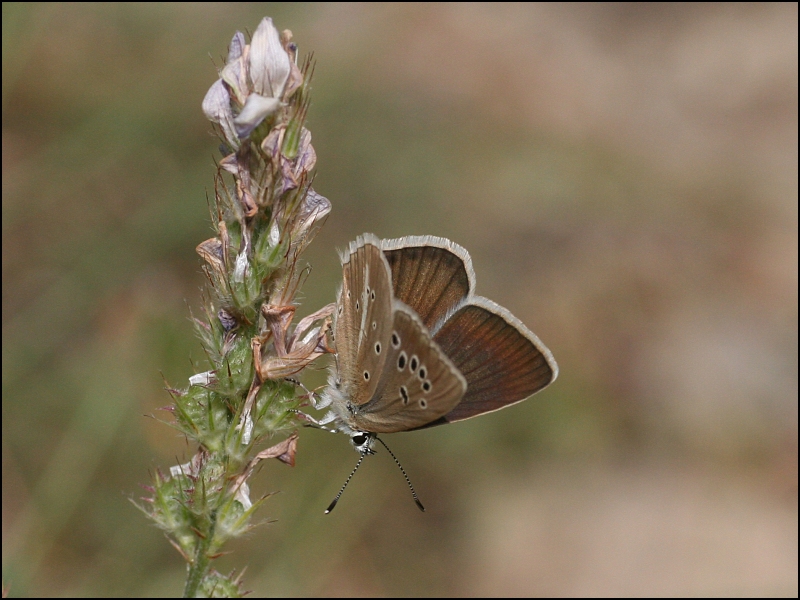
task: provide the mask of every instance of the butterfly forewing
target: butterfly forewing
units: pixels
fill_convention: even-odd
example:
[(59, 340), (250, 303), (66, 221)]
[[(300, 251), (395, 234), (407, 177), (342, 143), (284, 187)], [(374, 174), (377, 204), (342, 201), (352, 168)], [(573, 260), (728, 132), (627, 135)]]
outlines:
[(391, 269), (393, 290), (396, 297), (414, 310), (428, 329), (433, 332), (447, 314), (467, 298), (474, 288), (474, 277), (469, 256), (465, 249), (446, 239), (430, 236), (400, 238), (392, 240), (383, 240), (381, 244)]
[(413, 310), (398, 300), (394, 304), (393, 327), (390, 333), (383, 373), (375, 396), (354, 415), (353, 424), (364, 431), (383, 433), (402, 431), (420, 427), (437, 419), (450, 412), (462, 397), (467, 387), (466, 381), (453, 364), (432, 339), (427, 330)]
[(523, 400), (551, 383), (557, 375), (557, 366), (550, 352), (535, 335), (508, 311), (483, 297), (473, 297), (468, 304), (461, 307), (441, 326), (434, 339), (466, 379), (468, 388), (460, 403), (444, 416), (441, 422), (454, 422), (499, 409)]
[(388, 265), (379, 247), (379, 242), (370, 236), (364, 236), (351, 245), (349, 255), (343, 259), (343, 283), (337, 306), (337, 317), (335, 323), (334, 336), (338, 357), (339, 378), (342, 390), (353, 404), (364, 404), (373, 396), (379, 381), (386, 355), (385, 349), (389, 344), (390, 329), (392, 321), (392, 292)]

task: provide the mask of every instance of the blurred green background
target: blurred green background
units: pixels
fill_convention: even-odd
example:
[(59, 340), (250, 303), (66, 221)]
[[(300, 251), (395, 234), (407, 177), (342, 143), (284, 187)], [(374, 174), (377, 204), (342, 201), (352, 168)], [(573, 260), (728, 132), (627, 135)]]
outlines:
[[(306, 256), (314, 269), (303, 290), (301, 316), (333, 300), (341, 273), (336, 251), (365, 230), (383, 237), (429, 234), (449, 237), (472, 252), (480, 293), (509, 308), (547, 343), (562, 368), (559, 380), (542, 394), (511, 409), (455, 425), (388, 437), (429, 511), (420, 514), (386, 452), (366, 462), (332, 515), (322, 514), (358, 458), (344, 437), (302, 430), (295, 469), (272, 461), (253, 479), (254, 495), (281, 490), (267, 502), (261, 518), (278, 519), (230, 546), (217, 569), (248, 568), (244, 580), (255, 596), (518, 595), (796, 595), (798, 591), (797, 4), (491, 4), (3, 4), (3, 580), (14, 596), (173, 596), (182, 593), (184, 563), (162, 535), (131, 504), (154, 469), (185, 461), (193, 452), (173, 430), (144, 416), (169, 403), (161, 375), (178, 387), (204, 362), (187, 316), (199, 303), (202, 278), (194, 247), (211, 234), (206, 197), (212, 190), (217, 143), (199, 106), (235, 30), (252, 31), (266, 14), (318, 60), (309, 123), (318, 157), (315, 188), (333, 202), (333, 212)], [(322, 363), (305, 381), (318, 386), (325, 376)]]

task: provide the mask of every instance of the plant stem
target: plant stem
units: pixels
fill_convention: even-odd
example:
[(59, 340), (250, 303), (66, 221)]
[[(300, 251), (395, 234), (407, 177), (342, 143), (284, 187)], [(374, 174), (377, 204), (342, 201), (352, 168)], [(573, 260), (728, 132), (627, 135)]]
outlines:
[(197, 597), (197, 592), (203, 579), (208, 571), (210, 563), (209, 552), (210, 546), (214, 536), (214, 531), (216, 524), (216, 511), (213, 511), (210, 516), (210, 527), (207, 535), (201, 537), (197, 546), (194, 558), (190, 565), (183, 595), (184, 598), (193, 598)]

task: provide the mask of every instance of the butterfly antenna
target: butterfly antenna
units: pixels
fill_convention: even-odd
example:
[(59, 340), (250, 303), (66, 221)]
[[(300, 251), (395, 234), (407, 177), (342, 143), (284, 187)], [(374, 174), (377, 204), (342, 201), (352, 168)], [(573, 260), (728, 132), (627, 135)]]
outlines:
[(413, 487), (407, 474), (399, 461), (392, 452), (382, 439), (375, 437), (386, 449), (394, 460), (397, 465), (402, 473), (409, 487), (412, 494), (414, 500), (419, 509), (423, 512), (425, 512), (425, 509), (418, 497)]
[(344, 484), (335, 498), (328, 507), (325, 511), (325, 514), (329, 514), (335, 507), (350, 481), (360, 466), (364, 458), (368, 454), (362, 453), (356, 465), (346, 480)]

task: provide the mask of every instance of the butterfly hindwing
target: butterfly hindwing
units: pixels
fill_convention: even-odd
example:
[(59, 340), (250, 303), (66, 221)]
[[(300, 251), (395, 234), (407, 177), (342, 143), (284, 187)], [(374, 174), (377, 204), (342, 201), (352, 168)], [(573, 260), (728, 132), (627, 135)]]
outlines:
[(353, 417), (353, 425), (362, 430), (377, 433), (385, 433), (410, 430), (434, 421), (451, 411), (458, 403), (468, 386), (462, 375), (436, 343), (432, 341), (429, 333), (415, 312), (399, 300), (394, 301), (393, 324), (385, 354), (386, 360), (382, 376), (374, 397), (366, 404), (361, 406)]
[(459, 309), (441, 326), (434, 339), (467, 380), (467, 390), (460, 403), (444, 416), (440, 423), (458, 421), (496, 410), (523, 400), (550, 384), (557, 377), (558, 369), (551, 353), (531, 331), (508, 311), (490, 300), (477, 296)]

